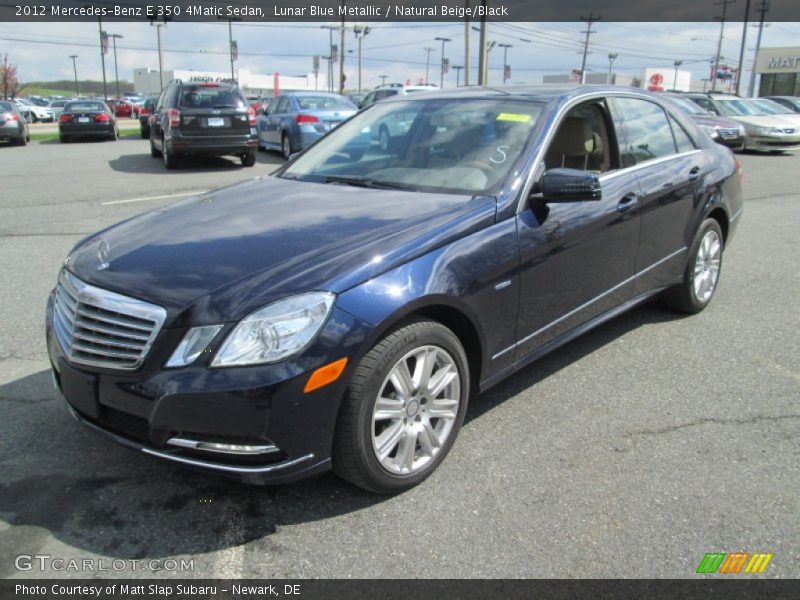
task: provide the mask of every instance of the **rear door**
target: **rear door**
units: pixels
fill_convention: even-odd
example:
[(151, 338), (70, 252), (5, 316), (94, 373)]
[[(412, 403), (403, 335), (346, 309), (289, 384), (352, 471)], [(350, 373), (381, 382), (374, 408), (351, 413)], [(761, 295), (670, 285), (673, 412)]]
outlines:
[(622, 165), (634, 168), (642, 190), (641, 199), (642, 231), (636, 270), (640, 275), (637, 279), (637, 292), (641, 293), (657, 287), (669, 285), (682, 276), (688, 243), (693, 235), (693, 218), (699, 201), (704, 179), (709, 169), (706, 158), (687, 131), (675, 117), (654, 101), (642, 98), (620, 97), (614, 99), (615, 115), (625, 140), (621, 150)]
[(266, 141), (271, 144), (278, 145), (281, 143), (281, 128), (282, 120), (290, 110), (291, 102), (289, 96), (284, 95), (279, 97), (274, 110), (268, 115), (265, 134), (266, 134)]
[(157, 148), (161, 148), (162, 144), (163, 129), (165, 118), (165, 113), (169, 105), (168, 100), (173, 88), (170, 84), (162, 90), (153, 113), (152, 119), (150, 120), (151, 126), (151, 131), (150, 135), (151, 139)]
[(181, 133), (187, 137), (208, 137), (245, 136), (249, 134), (248, 106), (238, 87), (215, 83), (183, 84), (178, 101), (177, 108), (181, 114)]

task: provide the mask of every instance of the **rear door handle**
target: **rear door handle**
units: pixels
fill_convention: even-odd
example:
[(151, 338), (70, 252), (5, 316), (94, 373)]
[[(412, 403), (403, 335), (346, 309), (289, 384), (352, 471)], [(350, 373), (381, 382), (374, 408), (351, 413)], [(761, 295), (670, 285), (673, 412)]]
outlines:
[(691, 182), (697, 181), (700, 177), (701, 175), (701, 171), (700, 167), (696, 166), (690, 170), (688, 180)]
[(638, 203), (638, 195), (634, 193), (629, 193), (623, 197), (620, 201), (617, 206), (617, 212), (622, 213), (629, 211), (632, 208)]

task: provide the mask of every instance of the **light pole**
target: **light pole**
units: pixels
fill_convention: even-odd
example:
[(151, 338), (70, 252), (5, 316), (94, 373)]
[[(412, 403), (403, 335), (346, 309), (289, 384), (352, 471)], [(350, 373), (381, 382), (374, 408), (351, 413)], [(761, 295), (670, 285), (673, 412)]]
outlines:
[(383, 75), (379, 75), (379, 77), (381, 80), (381, 85), (385, 85), (385, 82), (388, 76), (389, 75), (381, 74)]
[(497, 41), (487, 41), (485, 50), (484, 73), (484, 81), (483, 85), (488, 85), (489, 67), (489, 55), (491, 50), (497, 45)]
[(70, 55), (69, 58), (71, 58), (73, 63), (74, 75), (75, 87), (76, 93), (76, 97), (80, 96), (79, 91), (78, 80), (77, 73), (76, 60), (78, 57), (78, 55)]
[(722, 6), (722, 16), (716, 17), (720, 22), (720, 32), (718, 40), (716, 53), (712, 76), (712, 82), (711, 93), (715, 92), (717, 83), (719, 66), (721, 55), (721, 48), (724, 36), (724, 30), (728, 5), (736, 1), (737, 0), (717, 0), (713, 4)]
[(756, 76), (755, 67), (756, 69), (755, 61), (757, 60), (762, 38), (763, 30), (765, 26), (765, 15), (769, 8), (769, 4), (768, 0), (762, 0), (759, 4), (757, 10), (760, 14), (758, 29), (757, 41), (756, 43), (753, 68), (750, 74), (747, 96), (752, 98), (754, 94), (755, 80)]
[(675, 92), (677, 88), (678, 71), (679, 67), (683, 64), (683, 60), (675, 60), (674, 63), (674, 69), (673, 90), (671, 91)]
[(158, 59), (159, 63), (159, 75), (160, 89), (163, 90), (164, 86), (163, 61), (163, 57), (161, 39), (161, 28), (167, 24), (163, 23), (152, 23), (151, 21), (151, 25), (155, 25), (157, 32)]
[(104, 100), (108, 100), (107, 89), (105, 62), (105, 55), (107, 51), (107, 42), (106, 33), (102, 29), (102, 21), (101, 17), (98, 17), (98, 23), (100, 39), (100, 44), (101, 62), (103, 81), (103, 86)]
[(508, 77), (509, 70), (507, 62), (507, 53), (508, 49), (514, 46), (510, 44), (501, 43), (497, 45), (503, 48), (503, 84), (505, 85), (507, 81)]
[(118, 34), (109, 34), (109, 36), (112, 40), (114, 56), (115, 81), (116, 97), (120, 98), (119, 80), (118, 73), (117, 53), (116, 46), (116, 39), (121, 39), (125, 36)]
[(609, 66), (607, 78), (607, 85), (611, 85), (612, 72), (613, 64), (618, 57), (618, 52), (612, 52), (608, 54)]
[(369, 26), (357, 25), (353, 25), (353, 31), (358, 43), (358, 92), (362, 92), (362, 46), (363, 38), (370, 33), (371, 30)]
[[(445, 43), (452, 41), (451, 38), (441, 37), (436, 37), (435, 40), (442, 42), (441, 60), (440, 79), (440, 88), (443, 88), (443, 84), (445, 68)], [(426, 78), (427, 81), (427, 75)]]
[(464, 67), (460, 65), (453, 65), (453, 67), (452, 67), (456, 72), (457, 79), (456, 86), (459, 87), (460, 83), (460, 72)]

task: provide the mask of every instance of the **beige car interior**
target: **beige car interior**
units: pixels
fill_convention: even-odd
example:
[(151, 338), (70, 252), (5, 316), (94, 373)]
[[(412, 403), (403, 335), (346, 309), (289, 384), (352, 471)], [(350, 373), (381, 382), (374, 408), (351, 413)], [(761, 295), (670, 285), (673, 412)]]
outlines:
[(547, 169), (563, 167), (602, 173), (611, 170), (611, 157), (608, 131), (602, 109), (593, 103), (579, 106), (569, 112), (560, 125), (545, 155), (545, 165)]

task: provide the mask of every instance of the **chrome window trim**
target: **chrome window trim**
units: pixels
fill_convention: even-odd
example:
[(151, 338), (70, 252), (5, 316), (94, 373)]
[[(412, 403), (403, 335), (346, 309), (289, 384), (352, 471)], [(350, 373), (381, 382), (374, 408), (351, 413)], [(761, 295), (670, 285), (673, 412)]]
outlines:
[[(558, 110), (553, 118), (555, 123), (547, 133), (544, 142), (537, 151), (530, 170), (526, 178), (525, 183), (521, 188), (521, 194), (518, 200), (516, 213), (519, 214), (524, 209), (534, 183), (534, 177), (543, 164), (544, 155), (566, 113), (577, 105), (592, 100), (614, 98), (635, 98), (652, 102), (669, 113), (669, 108), (649, 95), (630, 91), (598, 91), (596, 92), (588, 92), (575, 97), (566, 103)], [(678, 153), (639, 163), (631, 167), (621, 168), (601, 175), (601, 179), (605, 175), (628, 173), (638, 168), (654, 164), (658, 161), (664, 161), (695, 152), (702, 152), (702, 147), (685, 153)], [(613, 124), (613, 115), (610, 115), (612, 119)]]
[[(55, 336), (67, 360), (74, 364), (99, 367), (122, 371), (131, 371), (139, 368), (148, 354), (167, 317), (167, 311), (162, 307), (94, 286), (84, 282), (66, 269), (62, 269), (58, 281), (79, 303), (144, 320), (152, 321), (155, 326), (150, 330), (142, 325), (142, 336), (147, 336), (138, 358), (130, 364), (121, 365), (113, 361), (103, 360), (99, 352), (97, 360), (74, 355), (73, 349), (76, 343), (80, 344), (80, 338), (75, 339), (75, 325), (64, 321), (64, 317), (54, 313), (54, 326)], [(65, 340), (63, 336), (68, 336), (69, 343)], [(132, 324), (130, 328), (140, 328)]]
[(679, 158), (692, 155), (698, 153), (702, 153), (701, 148), (692, 150), (652, 159), (639, 163), (633, 166), (622, 169), (618, 169), (613, 171), (609, 171), (599, 176), (600, 182), (602, 183), (621, 174), (634, 172), (641, 169), (646, 168)]
[(524, 344), (555, 325), (565, 320), (603, 298), (667, 261), (686, 251), (688, 247), (682, 247), (626, 279), (572, 310), (535, 331), (508, 347), (493, 355), (491, 360), (494, 360), (506, 353)]

